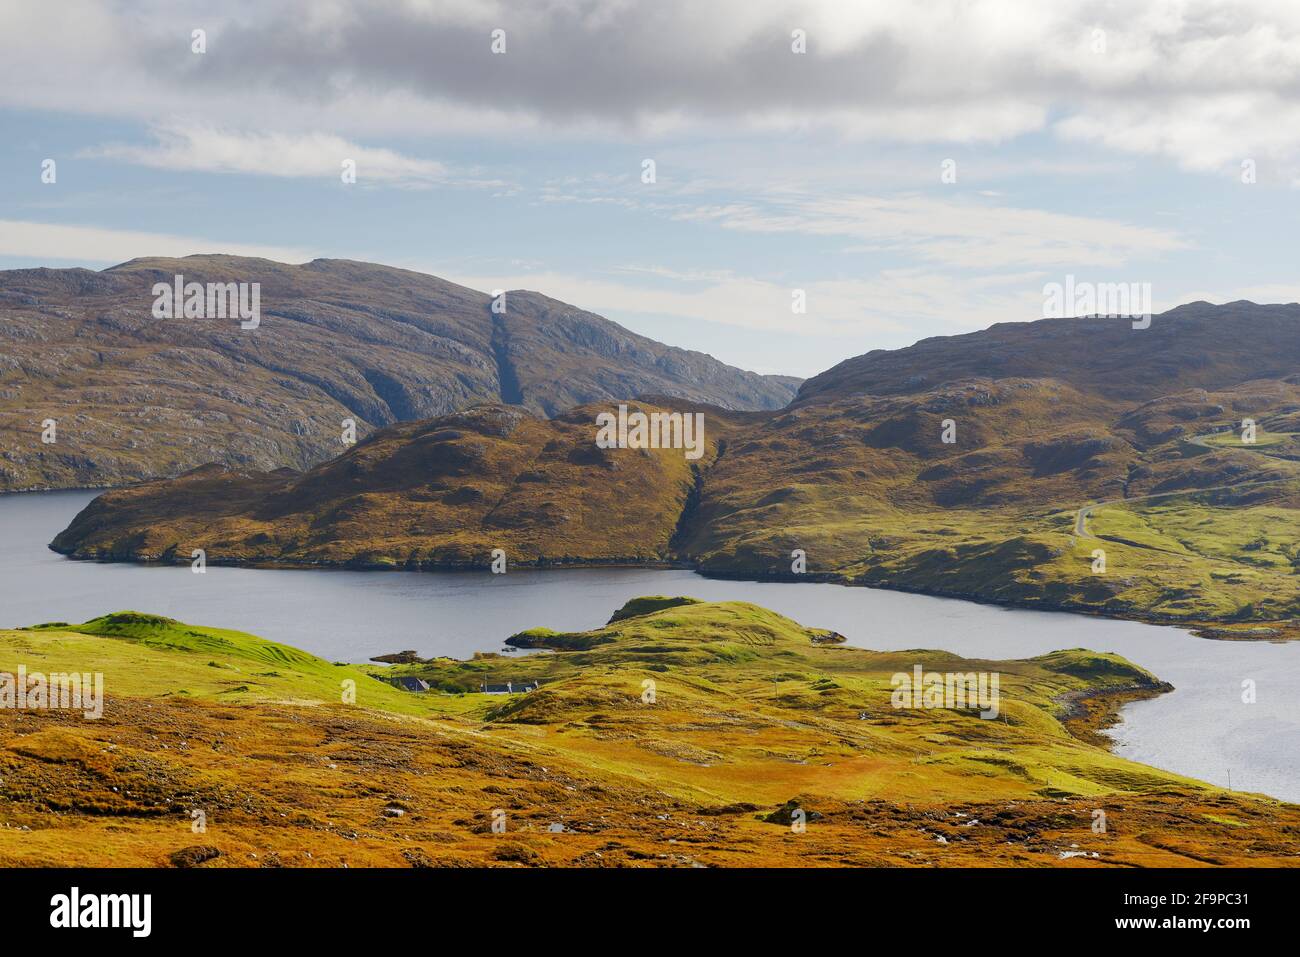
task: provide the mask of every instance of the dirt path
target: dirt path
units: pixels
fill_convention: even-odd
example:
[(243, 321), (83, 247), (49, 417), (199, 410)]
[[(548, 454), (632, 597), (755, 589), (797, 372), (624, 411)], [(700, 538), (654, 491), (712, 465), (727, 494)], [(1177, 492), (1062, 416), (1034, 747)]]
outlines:
[[(1197, 489), (1186, 489), (1106, 500), (1090, 504), (1079, 509), (1076, 515), (1074, 534), (1080, 538), (1097, 538), (1087, 530), (1087, 520), (1096, 509), (1110, 505), (1145, 501), (1161, 498), (1267, 485), (1296, 480), (1296, 476), (1275, 479), (1257, 480), (1239, 483), (1232, 483)], [(1189, 437), (1185, 441), (1212, 450), (1237, 450), (1261, 454), (1279, 461), (1293, 461), (1277, 456), (1273, 456), (1266, 451), (1270, 447), (1238, 446), (1211, 446), (1206, 440), (1219, 432), (1207, 434)]]

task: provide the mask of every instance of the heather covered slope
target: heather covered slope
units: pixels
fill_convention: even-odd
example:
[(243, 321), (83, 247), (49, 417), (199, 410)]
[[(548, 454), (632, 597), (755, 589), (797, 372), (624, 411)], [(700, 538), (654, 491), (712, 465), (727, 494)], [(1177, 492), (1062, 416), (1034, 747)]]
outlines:
[[(726, 575), (787, 577), (792, 549), (805, 551), (808, 573), (839, 580), (994, 601), (1167, 620), (1268, 621), (1294, 635), (1300, 608), (1300, 448), (1294, 410), (1300, 407), (1300, 387), (1288, 382), (1255, 383), (1217, 393), (1188, 393), (1137, 408), (1104, 401), (1052, 380), (1001, 380), (958, 383), (916, 396), (859, 396), (806, 404), (775, 414), (769, 428), (728, 444), (727, 453), (706, 476), (693, 532), (681, 540), (681, 549), (704, 570)], [(1244, 447), (1231, 429), (1245, 416), (1259, 417), (1260, 441)], [(955, 422), (957, 442), (941, 443), (944, 419)], [(1094, 568), (1098, 548), (1105, 550), (1105, 569)], [(1079, 511), (1092, 509), (1079, 535)], [(1217, 441), (1194, 439), (1217, 431)]]
[[(803, 551), (809, 577), (1028, 605), (1193, 623), (1224, 622), (1252, 637), (1297, 634), (1300, 591), (1300, 376), (1240, 378), (1255, 363), (1265, 370), (1290, 344), (1242, 333), (1218, 352), (1202, 356), (1190, 378), (1224, 383), (1129, 399), (1112, 389), (1112, 378), (1053, 377), (949, 378), (953, 370), (938, 362), (927, 375), (943, 383), (923, 390), (875, 393), (879, 379), (815, 389), (785, 410), (749, 413), (704, 410), (709, 453), (692, 464), (678, 452), (595, 449), (594, 406), (583, 407), (548, 425), (545, 440), (530, 423), (517, 440), (483, 430), (471, 442), (483, 455), (428, 438), (456, 425), (435, 420), (300, 476), (206, 474), (109, 494), (94, 502), (54, 544), (74, 556), (187, 560), (192, 547), (206, 547), (212, 560), (328, 561), (394, 565), (485, 564), (493, 546), (522, 561), (678, 560), (718, 575), (795, 578), (794, 551)], [(1054, 321), (1026, 325), (1026, 342), (1041, 328), (1040, 351), (1054, 355), (1062, 327)], [(1163, 316), (1146, 331), (1109, 319), (1134, 341), (1159, 347)], [(1256, 422), (1256, 443), (1242, 444), (1241, 422)], [(1190, 338), (1210, 335), (1191, 318)], [(385, 460), (383, 467), (356, 470), (369, 460)], [(1094, 320), (1077, 320), (1085, 338)], [(1259, 329), (1280, 335), (1271, 319)]]
[[(118, 485), (180, 472), (214, 462), (241, 469), (306, 468), (341, 451), (342, 420), (355, 420), (358, 436), (394, 422), (429, 418), (485, 401), (503, 401), (549, 415), (591, 400), (661, 394), (737, 409), (771, 409), (786, 405), (799, 381), (736, 370), (705, 355), (662, 345), (592, 314), (530, 292), (507, 292), (504, 313), (493, 313), (490, 296), (428, 275), (360, 262), (320, 259), (299, 266), (230, 256), (193, 256), (182, 259), (139, 259), (100, 272), (78, 269), (0, 271), (0, 491), (32, 488)], [(233, 319), (154, 319), (152, 284), (172, 281), (177, 273), (192, 283), (260, 282), (262, 324), (246, 331)], [(41, 422), (57, 421), (57, 442), (41, 443)]]
[[(1150, 329), (1134, 330), (1128, 320), (1083, 319), (1000, 325), (973, 335), (927, 340), (902, 351), (869, 353), (808, 381), (790, 408), (771, 415), (768, 428), (728, 446), (728, 454), (706, 478), (695, 530), (681, 545), (702, 568), (722, 574), (788, 574), (790, 550), (805, 549), (809, 571), (842, 580), (997, 601), (1169, 620), (1271, 623), (1237, 632), (1257, 637), (1300, 635), (1300, 307), (1237, 303), (1222, 307), (1194, 304), (1154, 318)], [(1240, 441), (1244, 420), (1257, 424), (1254, 444)], [(952, 424), (951, 444), (943, 443), (945, 422)]]
[[(487, 566), (494, 548), (504, 549), (508, 562), (643, 562), (669, 559), (681, 517), (696, 496), (697, 470), (706, 468), (731, 430), (758, 415), (707, 408), (706, 448), (697, 463), (688, 462), (681, 450), (600, 449), (594, 445), (596, 407), (587, 406), (548, 420), (511, 406), (491, 405), (382, 430), (337, 458), (308, 472), (241, 473), (213, 465), (172, 480), (109, 492), (92, 502), (54, 545), (81, 556), (188, 561), (193, 548), (205, 548), (209, 561), (369, 565), (382, 567)], [(647, 403), (631, 403), (632, 410), (657, 408)]]
[[(1096, 731), (1120, 701), (1163, 691), (1158, 678), (1115, 655), (1068, 649), (1022, 661), (977, 661), (939, 651), (877, 652), (845, 647), (832, 635), (750, 604), (653, 597), (630, 601), (606, 626), (574, 635), (534, 629), (511, 642), (554, 648), (551, 654), (428, 661), (393, 667), (339, 665), (250, 635), (126, 611), (86, 622), (0, 631), (0, 671), (39, 664), (44, 673), (101, 672), (106, 698), (99, 721), (60, 711), (0, 709), (0, 864), (30, 866), (764, 866), (1283, 866), (1297, 862), (1300, 808), (1266, 798), (1230, 792), (1119, 758), (1099, 745)], [(999, 674), (998, 717), (984, 720), (969, 707), (895, 707), (893, 675), (919, 666), (926, 672)], [(376, 679), (395, 675), (422, 676), (435, 690), (409, 694)], [(508, 696), (477, 693), (481, 684), (541, 682), (536, 692)]]

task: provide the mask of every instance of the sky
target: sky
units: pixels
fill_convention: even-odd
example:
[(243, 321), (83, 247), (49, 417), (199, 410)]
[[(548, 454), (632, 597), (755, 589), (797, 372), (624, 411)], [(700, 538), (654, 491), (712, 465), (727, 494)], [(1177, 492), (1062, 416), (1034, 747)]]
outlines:
[(71, 265), (99, 269), (139, 256), (226, 252), (300, 263), (319, 257), (367, 260), (429, 273), (482, 290), (529, 288), (606, 316), (642, 334), (761, 372), (809, 376), (869, 350), (1043, 317), (1047, 283), (1149, 282), (1156, 312), (1191, 300), (1289, 302), (1300, 299), (1294, 240), (1300, 197), (1300, 4), (1279, 1), (929, 2), (606, 0), (153, 3), (6, 0), (0, 7), (0, 269)]

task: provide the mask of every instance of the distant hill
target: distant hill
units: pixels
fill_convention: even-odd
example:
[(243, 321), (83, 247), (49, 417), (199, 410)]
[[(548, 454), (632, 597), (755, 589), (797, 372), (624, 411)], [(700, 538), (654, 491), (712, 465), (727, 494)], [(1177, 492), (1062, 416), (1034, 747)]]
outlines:
[[(104, 496), (89, 506), (53, 545), (80, 557), (185, 560), (193, 547), (206, 547), (210, 560), (426, 567), (487, 564), (491, 548), (503, 548), (515, 563), (677, 561), (717, 575), (845, 581), (1007, 603), (1195, 623), (1273, 623), (1245, 637), (1300, 633), (1300, 373), (1292, 361), (1300, 326), (1296, 308), (1232, 306), (1178, 309), (1135, 331), (1126, 320), (1058, 320), (1012, 325), (857, 358), (809, 381), (789, 408), (752, 413), (703, 408), (707, 449), (695, 462), (678, 450), (597, 449), (595, 416), (609, 404), (585, 405), (546, 422), (497, 406), (390, 429), (311, 472), (248, 475), (217, 469)], [(683, 410), (681, 401), (654, 397), (654, 408)], [(1253, 421), (1258, 441), (1242, 443), (1242, 425)]]
[(985, 330), (964, 335), (929, 338), (899, 350), (876, 350), (847, 360), (804, 382), (796, 400), (801, 402), (851, 394), (895, 395), (921, 393), (965, 378), (1053, 378), (1088, 392), (1128, 401), (1151, 399), (1190, 388), (1219, 389), (1258, 379), (1280, 379), (1300, 373), (1300, 304), (1264, 305), (1241, 301), (1221, 305), (1199, 302), (1181, 306), (1153, 318), (1150, 328), (1134, 329), (1129, 320), (1106, 318), (1076, 318), (1000, 323)]
[[(509, 562), (653, 562), (668, 559), (680, 517), (694, 493), (695, 477), (681, 450), (602, 450), (593, 445), (595, 407), (586, 406), (547, 421), (516, 407), (486, 405), (420, 422), (398, 424), (376, 433), (346, 453), (303, 474), (293, 472), (245, 473), (218, 466), (203, 467), (176, 479), (110, 492), (93, 502), (58, 540), (57, 547), (114, 558), (188, 559), (192, 542), (207, 549), (213, 561), (424, 567), (482, 566), (494, 548), (505, 548)], [(716, 455), (719, 438), (745, 419), (762, 413), (730, 413), (710, 406), (705, 464)], [(633, 402), (631, 408), (650, 410), (657, 407)]]
[[(0, 490), (113, 485), (176, 474), (209, 462), (250, 469), (306, 468), (341, 451), (342, 421), (353, 419), (359, 436), (395, 422), (433, 417), (486, 401), (515, 404), (551, 416), (584, 402), (654, 393), (735, 409), (779, 409), (791, 399), (800, 380), (741, 371), (701, 353), (665, 346), (600, 317), (533, 292), (507, 292), (504, 313), (493, 313), (490, 296), (428, 275), (379, 265), (341, 260), (317, 260), (300, 266), (229, 256), (193, 256), (182, 259), (138, 259), (99, 272), (82, 269), (31, 269), (0, 272)], [(153, 318), (153, 284), (170, 283), (178, 273), (191, 283), (260, 282), (262, 324), (244, 331), (235, 319)], [(56, 420), (57, 442), (41, 443), (42, 421)]]

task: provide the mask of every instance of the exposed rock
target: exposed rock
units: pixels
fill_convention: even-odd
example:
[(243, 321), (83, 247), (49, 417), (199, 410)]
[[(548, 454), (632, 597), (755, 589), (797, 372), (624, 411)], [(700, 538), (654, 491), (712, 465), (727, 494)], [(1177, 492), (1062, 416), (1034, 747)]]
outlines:
[(169, 858), (173, 866), (180, 868), (188, 868), (197, 867), (208, 861), (221, 856), (221, 852), (218, 848), (207, 845), (193, 845), (172, 853)]

